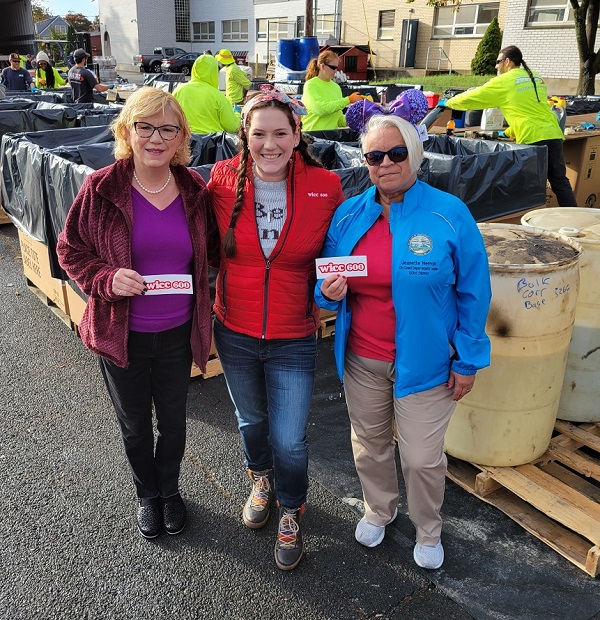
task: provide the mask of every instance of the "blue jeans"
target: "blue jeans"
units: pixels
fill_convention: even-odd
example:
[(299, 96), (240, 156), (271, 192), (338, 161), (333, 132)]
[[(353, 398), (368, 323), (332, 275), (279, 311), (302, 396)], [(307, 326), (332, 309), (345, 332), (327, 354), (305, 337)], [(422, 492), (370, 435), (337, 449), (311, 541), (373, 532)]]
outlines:
[(215, 319), (214, 330), (215, 344), (221, 361), (231, 398), (236, 408), (236, 413), (246, 464), (251, 471), (261, 471), (274, 468), (276, 496), (281, 505), (296, 509), (305, 502), (308, 488), (308, 448), (306, 430), (312, 395), (316, 365), (316, 337), (312, 335), (305, 338), (264, 340), (234, 332)]

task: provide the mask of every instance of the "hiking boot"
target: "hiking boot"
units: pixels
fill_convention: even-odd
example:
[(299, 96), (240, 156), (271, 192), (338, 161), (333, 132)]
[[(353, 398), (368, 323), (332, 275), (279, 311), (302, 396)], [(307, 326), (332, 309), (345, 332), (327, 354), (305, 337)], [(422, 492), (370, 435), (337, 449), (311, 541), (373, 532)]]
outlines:
[(270, 507), (273, 497), (273, 469), (257, 472), (248, 469), (248, 474), (253, 483), (252, 490), (247, 500), (243, 510), (243, 520), (246, 526), (253, 529), (257, 529), (263, 527), (269, 519)]
[(278, 568), (286, 571), (294, 569), (301, 560), (303, 553), (303, 543), (300, 522), (305, 509), (304, 504), (298, 508), (288, 508), (281, 505), (279, 509), (279, 518), (278, 535), (275, 547), (275, 561)]

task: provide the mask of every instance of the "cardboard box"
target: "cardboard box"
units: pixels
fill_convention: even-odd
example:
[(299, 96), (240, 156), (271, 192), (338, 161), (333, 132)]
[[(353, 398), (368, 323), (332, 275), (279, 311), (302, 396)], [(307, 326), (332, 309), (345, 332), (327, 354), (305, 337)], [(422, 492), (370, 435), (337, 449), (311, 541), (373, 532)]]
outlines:
[[(567, 175), (573, 189), (578, 207), (593, 207), (600, 208), (600, 134), (593, 132), (598, 135), (585, 136), (580, 134), (566, 140), (563, 147)], [(546, 207), (559, 207), (555, 194), (552, 191), (549, 184), (547, 184), (547, 193)]]
[(48, 249), (44, 244), (26, 235), (20, 229), (18, 233), (21, 251), (24, 273), (26, 277), (46, 298), (48, 304), (57, 306), (62, 312), (68, 315), (68, 308), (64, 282), (51, 276)]
[(71, 319), (76, 326), (80, 325), (87, 303), (73, 287), (72, 283), (66, 283), (65, 289), (69, 312)]

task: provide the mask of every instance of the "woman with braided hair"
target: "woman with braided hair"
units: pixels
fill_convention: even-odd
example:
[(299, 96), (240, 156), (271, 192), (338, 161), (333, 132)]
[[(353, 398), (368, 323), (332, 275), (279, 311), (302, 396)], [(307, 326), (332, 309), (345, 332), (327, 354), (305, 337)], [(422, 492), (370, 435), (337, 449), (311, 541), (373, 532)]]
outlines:
[(445, 102), (446, 107), (458, 110), (476, 110), (494, 107), (500, 108), (509, 126), (504, 132), (507, 137), (515, 138), (516, 143), (537, 146), (545, 146), (547, 150), (547, 177), (560, 207), (573, 207), (578, 206), (566, 173), (562, 145), (564, 137), (556, 116), (547, 104), (547, 88), (542, 78), (528, 67), (519, 48), (510, 45), (500, 50), (496, 61), (497, 76), (481, 86), (456, 95)]
[(333, 213), (344, 198), (338, 176), (326, 170), (309, 153), (300, 131), (300, 117), (306, 113), (303, 104), (265, 84), (260, 94), (248, 101), (242, 111), (240, 131), (241, 152), (231, 160), (216, 163), (212, 170), (209, 188), (223, 246), (216, 289), (214, 336), (217, 348), (236, 413), (247, 470), (252, 483), (252, 489), (243, 510), (243, 522), (252, 529), (264, 527), (269, 518), (271, 502), (276, 499), (279, 506), (279, 522), (275, 550), (275, 563), (283, 571), (297, 567), (303, 553), (301, 523), (308, 487), (308, 462), (306, 429), (316, 366), (316, 334), (319, 324), (319, 311), (314, 301), (315, 267)]

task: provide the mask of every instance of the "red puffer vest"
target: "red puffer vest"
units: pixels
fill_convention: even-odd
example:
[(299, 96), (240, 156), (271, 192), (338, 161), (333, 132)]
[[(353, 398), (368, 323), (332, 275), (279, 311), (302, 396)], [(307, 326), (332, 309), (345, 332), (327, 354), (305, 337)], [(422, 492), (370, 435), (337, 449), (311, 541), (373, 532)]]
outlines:
[[(294, 153), (287, 188), (287, 217), (279, 239), (269, 259), (264, 256), (260, 244), (255, 216), (252, 168), (249, 161), (245, 190), (245, 198), (235, 228), (236, 255), (230, 260), (222, 253), (216, 288), (215, 312), (218, 319), (231, 330), (257, 338), (276, 339), (305, 337), (315, 332), (319, 325), (319, 311), (314, 301), (313, 292), (316, 279), (314, 259), (319, 256), (334, 211), (344, 198), (339, 178), (335, 173), (313, 166), (307, 166), (299, 153)], [(236, 194), (237, 176), (236, 172), (241, 155), (232, 159), (216, 163), (212, 170), (209, 189), (222, 241), (228, 229)]]

